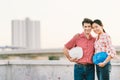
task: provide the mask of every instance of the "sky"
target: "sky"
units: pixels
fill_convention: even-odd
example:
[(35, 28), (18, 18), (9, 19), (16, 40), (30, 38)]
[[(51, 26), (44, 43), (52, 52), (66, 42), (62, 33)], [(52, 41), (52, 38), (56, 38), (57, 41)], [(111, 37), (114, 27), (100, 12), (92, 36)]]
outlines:
[(41, 48), (63, 48), (64, 44), (72, 38), (76, 33), (80, 33), (83, 31), (81, 23), (84, 18), (89, 18), (93, 20), (95, 19), (99, 19), (103, 22), (104, 28), (106, 31), (111, 37), (113, 45), (120, 45), (120, 5), (119, 0), (0, 0), (0, 46), (11, 45), (11, 21), (15, 19), (23, 20), (27, 17), (28, 17), (32, 20), (39, 20), (40, 22), (40, 26), (41, 44)]

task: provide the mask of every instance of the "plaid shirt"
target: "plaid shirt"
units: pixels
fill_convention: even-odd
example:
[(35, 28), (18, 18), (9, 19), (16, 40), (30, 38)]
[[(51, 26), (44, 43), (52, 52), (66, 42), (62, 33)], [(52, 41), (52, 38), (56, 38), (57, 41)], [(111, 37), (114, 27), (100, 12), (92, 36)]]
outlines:
[(90, 39), (87, 39), (84, 33), (83, 31), (83, 33), (76, 35), (69, 41), (65, 44), (65, 47), (70, 50), (72, 48), (76, 46), (78, 46), (82, 48), (83, 50), (83, 57), (80, 59), (79, 59), (77, 63), (85, 64), (89, 63), (92, 64), (93, 62), (92, 61), (92, 57), (94, 53), (94, 49), (95, 51), (94, 46), (95, 38), (91, 36), (93, 35), (90, 35)]
[(101, 34), (99, 37), (99, 40), (97, 36), (96, 40), (94, 44), (95, 48), (95, 53), (99, 52), (103, 52), (101, 51), (106, 52), (107, 52), (109, 56), (110, 55), (112, 57), (114, 57), (116, 53), (116, 51), (112, 44), (110, 37), (107, 33), (103, 33), (105, 34)]

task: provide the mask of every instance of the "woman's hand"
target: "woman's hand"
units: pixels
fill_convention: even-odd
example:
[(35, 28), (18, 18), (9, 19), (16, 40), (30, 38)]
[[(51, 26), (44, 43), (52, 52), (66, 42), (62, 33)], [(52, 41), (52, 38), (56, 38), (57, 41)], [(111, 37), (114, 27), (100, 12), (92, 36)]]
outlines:
[(106, 59), (107, 60), (103, 60), (105, 61), (98, 64), (100, 68), (101, 67), (103, 67), (113, 58), (109, 55)]
[(103, 62), (102, 62), (98, 64), (100, 68), (101, 67), (104, 67), (106, 64)]

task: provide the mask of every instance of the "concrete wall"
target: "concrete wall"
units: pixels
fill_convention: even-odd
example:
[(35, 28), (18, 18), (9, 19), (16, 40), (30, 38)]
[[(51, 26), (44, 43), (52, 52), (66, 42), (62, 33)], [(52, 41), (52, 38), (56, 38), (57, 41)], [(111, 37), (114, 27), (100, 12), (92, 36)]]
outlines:
[[(1, 60), (0, 63), (0, 80), (73, 80), (73, 67), (74, 63), (71, 63), (67, 61), (62, 60), (56, 61), (55, 60), (51, 61), (35, 60)], [(112, 69), (111, 76), (111, 80), (119, 80), (120, 78), (120, 63), (112, 63)]]

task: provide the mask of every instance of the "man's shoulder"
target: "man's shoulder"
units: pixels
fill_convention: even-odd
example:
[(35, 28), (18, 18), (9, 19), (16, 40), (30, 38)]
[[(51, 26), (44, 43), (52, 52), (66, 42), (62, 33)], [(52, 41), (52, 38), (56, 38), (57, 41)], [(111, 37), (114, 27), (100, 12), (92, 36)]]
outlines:
[(74, 36), (74, 38), (80, 37), (81, 34), (80, 33), (76, 33)]
[(95, 42), (96, 38), (96, 37), (91, 34), (92, 35), (90, 35), (92, 40)]

